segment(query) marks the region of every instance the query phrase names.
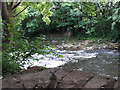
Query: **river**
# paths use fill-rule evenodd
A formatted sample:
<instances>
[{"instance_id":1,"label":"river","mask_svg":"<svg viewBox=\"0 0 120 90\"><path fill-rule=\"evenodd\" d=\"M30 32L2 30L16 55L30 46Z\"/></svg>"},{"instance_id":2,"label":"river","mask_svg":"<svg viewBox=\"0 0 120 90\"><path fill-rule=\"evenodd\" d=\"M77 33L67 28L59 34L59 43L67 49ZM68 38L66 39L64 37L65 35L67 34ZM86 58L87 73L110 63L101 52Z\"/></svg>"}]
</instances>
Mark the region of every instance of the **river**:
<instances>
[{"instance_id":1,"label":"river","mask_svg":"<svg viewBox=\"0 0 120 90\"><path fill-rule=\"evenodd\" d=\"M34 61L31 59L29 60L31 64L26 63L24 66L26 69L29 66L44 66L48 68L53 68L57 67L62 68L66 68L75 69L83 71L91 72L99 75L112 77L116 79L118 78L118 65L119 61L118 63L120 52L118 50L112 49L107 49L91 50L79 50L75 51L67 50L57 50L56 48L56 53L57 53L64 56L65 57L57 57L52 55L52 54L44 56L42 55L40 55L36 54L32 56L35 58L40 60L38 61Z\"/></svg>"}]
</instances>

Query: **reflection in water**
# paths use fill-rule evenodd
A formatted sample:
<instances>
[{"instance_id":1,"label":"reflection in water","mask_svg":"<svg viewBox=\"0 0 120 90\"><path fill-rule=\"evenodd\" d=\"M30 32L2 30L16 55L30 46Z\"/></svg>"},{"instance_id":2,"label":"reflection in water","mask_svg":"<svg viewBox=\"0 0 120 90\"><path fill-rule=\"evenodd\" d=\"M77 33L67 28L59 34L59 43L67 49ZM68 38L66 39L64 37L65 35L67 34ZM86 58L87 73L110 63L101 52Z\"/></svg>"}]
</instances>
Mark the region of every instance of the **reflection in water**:
<instances>
[{"instance_id":1,"label":"reflection in water","mask_svg":"<svg viewBox=\"0 0 120 90\"><path fill-rule=\"evenodd\" d=\"M50 68L58 67L58 66L62 68L67 68L81 70L91 72L97 74L106 76L110 76L116 78L118 77L118 61L120 53L116 50L105 49L102 49L98 50L82 50L78 51L62 50L57 50L57 53L62 55L64 56L63 58L59 58L55 56L51 55L47 55L47 57L44 57L46 56L36 54L32 56L34 57L38 59L39 59L39 61L35 61L31 60L30 61L33 65L31 66L44 66ZM25 69L26 68L30 65L26 63L25 65Z\"/></svg>"}]
</instances>

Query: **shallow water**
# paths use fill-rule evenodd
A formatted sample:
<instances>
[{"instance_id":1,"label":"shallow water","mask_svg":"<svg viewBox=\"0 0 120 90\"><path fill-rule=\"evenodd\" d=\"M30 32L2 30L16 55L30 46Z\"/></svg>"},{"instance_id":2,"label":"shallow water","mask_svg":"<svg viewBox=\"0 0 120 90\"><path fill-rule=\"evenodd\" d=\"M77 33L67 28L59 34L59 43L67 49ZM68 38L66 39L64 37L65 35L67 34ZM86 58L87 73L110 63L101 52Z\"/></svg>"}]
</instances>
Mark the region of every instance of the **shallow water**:
<instances>
[{"instance_id":1,"label":"shallow water","mask_svg":"<svg viewBox=\"0 0 120 90\"><path fill-rule=\"evenodd\" d=\"M34 58L39 59L39 61L33 61L31 58L30 61L32 64L32 65L26 63L24 67L27 68L29 66L44 66L48 68L60 67L61 68L67 68L80 70L94 73L100 75L113 77L117 79L118 77L118 63L120 52L116 51L118 50L106 49L101 49L97 50L81 50L77 51L65 50L57 50L57 53L62 55L65 57L61 58L51 55L53 54L50 55L47 55L46 57L42 55L38 55L38 54L33 55Z\"/></svg>"},{"instance_id":2,"label":"shallow water","mask_svg":"<svg viewBox=\"0 0 120 90\"><path fill-rule=\"evenodd\" d=\"M87 53L85 54L90 54L90 55L95 57L81 59L81 58L74 60L76 61L70 61L72 62L67 63L61 67L64 68L68 68L81 70L90 72L100 75L113 77L117 79L118 77L118 62L120 53L116 50L101 49L99 50L89 50L84 52L84 54Z\"/></svg>"}]
</instances>

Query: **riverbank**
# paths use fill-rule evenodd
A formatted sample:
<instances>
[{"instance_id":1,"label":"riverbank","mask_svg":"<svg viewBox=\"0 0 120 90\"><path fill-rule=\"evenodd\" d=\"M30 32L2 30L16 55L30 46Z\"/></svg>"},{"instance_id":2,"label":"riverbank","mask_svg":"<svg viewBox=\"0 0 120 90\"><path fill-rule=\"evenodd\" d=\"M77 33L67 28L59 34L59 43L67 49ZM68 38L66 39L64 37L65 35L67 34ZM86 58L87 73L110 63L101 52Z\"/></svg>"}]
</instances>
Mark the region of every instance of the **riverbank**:
<instances>
[{"instance_id":1,"label":"riverbank","mask_svg":"<svg viewBox=\"0 0 120 90\"><path fill-rule=\"evenodd\" d=\"M88 50L103 49L120 49L120 43L116 42L118 43L105 42L99 43L89 40L84 40L70 41L69 42L65 41L67 42L63 41L52 40L50 41L51 45L52 45L57 48L59 49L66 50Z\"/></svg>"},{"instance_id":2,"label":"riverbank","mask_svg":"<svg viewBox=\"0 0 120 90\"><path fill-rule=\"evenodd\" d=\"M88 72L85 72L77 70L66 69L52 68L54 69L49 69L34 73L32 72L26 72L26 73L11 77L5 79L4 78L2 82L3 88L22 88L22 90L25 90L29 88L29 89L33 89L37 90L35 89L46 88L118 88L118 81L115 80L115 79L107 77L105 77L98 75L92 74ZM39 68L38 66L36 69Z\"/></svg>"},{"instance_id":3,"label":"riverbank","mask_svg":"<svg viewBox=\"0 0 120 90\"><path fill-rule=\"evenodd\" d=\"M48 43L52 46L53 46L58 49L65 50L88 50L103 49L115 49L120 50L120 43L119 42L113 43L112 42L112 41L105 40L99 39L97 39L97 38L93 40L94 39L84 40L78 40L74 38L72 38L69 40L67 40L67 37L63 34L52 34L50 35L46 35L47 43Z\"/></svg>"}]
</instances>

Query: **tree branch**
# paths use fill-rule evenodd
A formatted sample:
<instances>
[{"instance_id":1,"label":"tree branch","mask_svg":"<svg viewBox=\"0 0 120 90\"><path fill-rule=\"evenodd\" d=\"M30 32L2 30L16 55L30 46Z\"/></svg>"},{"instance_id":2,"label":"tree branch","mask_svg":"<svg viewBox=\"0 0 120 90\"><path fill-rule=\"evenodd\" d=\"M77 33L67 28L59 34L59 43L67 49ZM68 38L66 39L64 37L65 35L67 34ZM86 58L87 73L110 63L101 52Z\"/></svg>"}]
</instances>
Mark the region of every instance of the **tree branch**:
<instances>
[{"instance_id":1,"label":"tree branch","mask_svg":"<svg viewBox=\"0 0 120 90\"><path fill-rule=\"evenodd\" d=\"M10 5L12 8L13 2L13 0L12 1Z\"/></svg>"},{"instance_id":2,"label":"tree branch","mask_svg":"<svg viewBox=\"0 0 120 90\"><path fill-rule=\"evenodd\" d=\"M14 16L12 17L16 17L17 16L25 10L28 6L27 5L24 9Z\"/></svg>"},{"instance_id":3,"label":"tree branch","mask_svg":"<svg viewBox=\"0 0 120 90\"><path fill-rule=\"evenodd\" d=\"M14 1L16 2L13 2L12 6L11 4L12 8L18 3L18 0Z\"/></svg>"},{"instance_id":4,"label":"tree branch","mask_svg":"<svg viewBox=\"0 0 120 90\"><path fill-rule=\"evenodd\" d=\"M19 0L21 1L17 3L12 9L13 11L16 7L17 9L17 6L19 6L22 0Z\"/></svg>"}]
</instances>

